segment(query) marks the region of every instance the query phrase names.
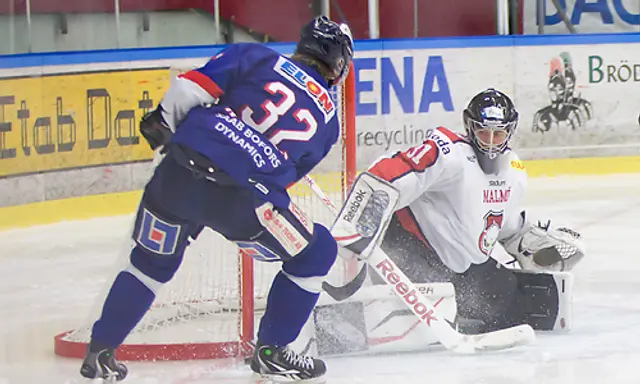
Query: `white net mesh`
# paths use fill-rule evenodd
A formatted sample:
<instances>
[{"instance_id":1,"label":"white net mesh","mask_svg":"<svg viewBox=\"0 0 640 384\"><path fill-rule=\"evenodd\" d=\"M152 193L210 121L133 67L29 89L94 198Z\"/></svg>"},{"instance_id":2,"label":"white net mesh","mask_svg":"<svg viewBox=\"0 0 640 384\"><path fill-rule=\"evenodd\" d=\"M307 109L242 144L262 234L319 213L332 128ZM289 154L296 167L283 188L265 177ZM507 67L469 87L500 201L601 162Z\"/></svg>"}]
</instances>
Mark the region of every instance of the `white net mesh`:
<instances>
[{"instance_id":1,"label":"white net mesh","mask_svg":"<svg viewBox=\"0 0 640 384\"><path fill-rule=\"evenodd\" d=\"M264 306L269 288L273 278L280 268L281 263L251 263L254 270L253 281L242 278L242 258L236 246L210 230L205 229L186 251L183 263L173 279L160 290L152 307L125 341L124 346L131 345L165 346L170 345L209 344L212 351L221 348L231 348L224 342L239 342L241 337L243 327L243 312L248 304L241 300L241 289L253 290L255 312L244 317L245 327L248 320L256 323ZM345 159L343 139L336 145L328 156L314 171L311 177L336 204L341 204L345 190ZM121 253L118 264L108 278L108 282L85 326L68 332L59 339L63 345L89 342L91 325L99 315L104 300L113 279L128 263L128 256L131 244L127 244ZM332 214L303 181L291 189L292 200L315 222L330 225L333 220ZM342 284L345 274L345 264L339 259L328 280L333 284ZM169 356L153 353L146 357L178 359L198 358L188 351L180 356ZM334 92L340 111L344 110L344 92L340 89ZM201 357L213 357L236 354L235 350L206 353ZM56 345L56 352L63 355L75 354L63 350ZM339 115L340 122L345 122L344 115ZM128 356L132 359L145 357Z\"/></svg>"}]
</instances>

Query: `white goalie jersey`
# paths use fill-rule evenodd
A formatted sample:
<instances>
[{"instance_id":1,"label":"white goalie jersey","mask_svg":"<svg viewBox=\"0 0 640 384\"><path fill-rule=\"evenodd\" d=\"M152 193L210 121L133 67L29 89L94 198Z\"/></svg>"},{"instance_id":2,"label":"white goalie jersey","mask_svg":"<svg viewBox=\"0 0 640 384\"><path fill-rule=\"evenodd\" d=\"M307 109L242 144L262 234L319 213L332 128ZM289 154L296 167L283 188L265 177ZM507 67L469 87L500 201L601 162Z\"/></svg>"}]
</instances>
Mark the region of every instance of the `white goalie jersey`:
<instances>
[{"instance_id":1,"label":"white goalie jersey","mask_svg":"<svg viewBox=\"0 0 640 384\"><path fill-rule=\"evenodd\" d=\"M418 236L437 252L444 263L455 272L462 273L472 264L480 264L488 260L497 242L510 238L521 231L525 220L520 206L526 184L526 173L522 163L511 150L499 158L505 162L497 174L485 174L479 165L474 151L466 139L440 126L431 134L424 143L409 149L377 160L369 171L393 184L401 192L396 214L404 228Z\"/></svg>"}]
</instances>

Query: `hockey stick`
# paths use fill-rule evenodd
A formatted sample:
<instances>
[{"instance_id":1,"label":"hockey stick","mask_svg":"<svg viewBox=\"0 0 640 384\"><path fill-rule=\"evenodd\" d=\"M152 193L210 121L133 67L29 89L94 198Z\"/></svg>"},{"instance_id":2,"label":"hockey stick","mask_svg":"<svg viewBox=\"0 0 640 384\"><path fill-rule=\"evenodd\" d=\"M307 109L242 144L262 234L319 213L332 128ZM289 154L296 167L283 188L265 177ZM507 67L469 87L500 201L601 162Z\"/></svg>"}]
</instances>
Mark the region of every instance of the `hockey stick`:
<instances>
[{"instance_id":1,"label":"hockey stick","mask_svg":"<svg viewBox=\"0 0 640 384\"><path fill-rule=\"evenodd\" d=\"M529 344L534 341L535 335L532 327L526 324L491 332L472 335L461 334L445 319L441 316L430 300L423 297L408 278L378 246L366 260L386 282L396 289L392 290L400 297L403 302L424 324L428 326L438 340L448 349L458 353L474 353L483 351L508 349L516 346Z\"/></svg>"},{"instance_id":2,"label":"hockey stick","mask_svg":"<svg viewBox=\"0 0 640 384\"><path fill-rule=\"evenodd\" d=\"M430 330L433 334L446 348L455 352L469 354L483 351L508 349L516 346L529 344L534 341L535 335L532 327L526 324L491 332L472 335L461 334L443 317L429 300L423 296L412 282L380 248L376 247L370 256L366 259L365 268L367 264L371 265L381 278L394 288L393 291L402 301ZM331 201L311 179L305 177L311 188L323 201Z\"/></svg>"},{"instance_id":3,"label":"hockey stick","mask_svg":"<svg viewBox=\"0 0 640 384\"><path fill-rule=\"evenodd\" d=\"M350 281L346 284L342 286L334 286L323 280L322 286L323 290L335 301L342 301L347 299L355 294L362 286L367 276L367 265L365 262L363 266L355 277L355 278Z\"/></svg>"},{"instance_id":4,"label":"hockey stick","mask_svg":"<svg viewBox=\"0 0 640 384\"><path fill-rule=\"evenodd\" d=\"M334 286L325 281L322 284L323 290L333 299L337 301L343 301L355 294L362 286L366 279L367 275L367 263L364 263L357 275L349 282L342 286ZM314 181L310 176L306 175L303 177L312 190L323 202L328 209L332 212L334 216L337 216L338 210L331 200Z\"/></svg>"}]
</instances>

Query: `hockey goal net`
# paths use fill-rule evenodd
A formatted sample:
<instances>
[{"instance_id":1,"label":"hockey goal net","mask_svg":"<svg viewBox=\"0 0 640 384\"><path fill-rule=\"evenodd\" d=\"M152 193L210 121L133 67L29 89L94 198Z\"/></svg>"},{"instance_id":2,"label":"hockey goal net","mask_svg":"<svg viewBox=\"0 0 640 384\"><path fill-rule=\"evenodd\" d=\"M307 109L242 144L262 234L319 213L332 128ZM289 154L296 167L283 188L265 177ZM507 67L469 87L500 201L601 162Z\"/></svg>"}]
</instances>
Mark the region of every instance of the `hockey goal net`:
<instances>
[{"instance_id":1,"label":"hockey goal net","mask_svg":"<svg viewBox=\"0 0 640 384\"><path fill-rule=\"evenodd\" d=\"M152 307L118 350L118 357L123 360L184 360L222 358L249 355L259 319L263 312L269 287L281 264L256 262L247 255L241 254L235 245L209 230L205 230L187 250L183 263L173 279L161 289ZM356 172L355 151L355 85L353 69L343 85L332 90L333 97L337 104L342 137L329 154L314 170L311 176L327 195L337 203L341 203ZM98 299L85 325L55 336L54 348L56 355L79 358L84 357L91 330L91 326L100 314L102 304L114 277L128 262L128 251L131 245L126 243L111 276L106 276L107 285ZM331 224L334 217L307 185L302 181L290 189L293 201L315 221L327 225ZM350 273L346 262L339 258L328 279L332 283L341 285ZM172 77L189 69L175 67L171 72Z\"/></svg>"}]
</instances>

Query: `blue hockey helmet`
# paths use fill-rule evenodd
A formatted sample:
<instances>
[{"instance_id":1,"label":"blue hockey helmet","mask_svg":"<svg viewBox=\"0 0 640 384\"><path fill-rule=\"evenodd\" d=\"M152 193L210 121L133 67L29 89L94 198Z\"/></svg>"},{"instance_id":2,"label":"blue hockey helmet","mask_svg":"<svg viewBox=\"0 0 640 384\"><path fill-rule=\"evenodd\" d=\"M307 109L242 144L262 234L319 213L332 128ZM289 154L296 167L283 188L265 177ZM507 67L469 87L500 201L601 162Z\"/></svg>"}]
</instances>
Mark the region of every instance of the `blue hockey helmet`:
<instances>
[{"instance_id":1,"label":"blue hockey helmet","mask_svg":"<svg viewBox=\"0 0 640 384\"><path fill-rule=\"evenodd\" d=\"M330 20L324 16L319 16L314 19L303 27L300 39L297 45L295 53L308 56L318 61L326 66L332 75L327 80L330 86L338 85L346 78L353 56L353 40L351 32L349 28L346 24L339 24Z\"/></svg>"}]
</instances>

